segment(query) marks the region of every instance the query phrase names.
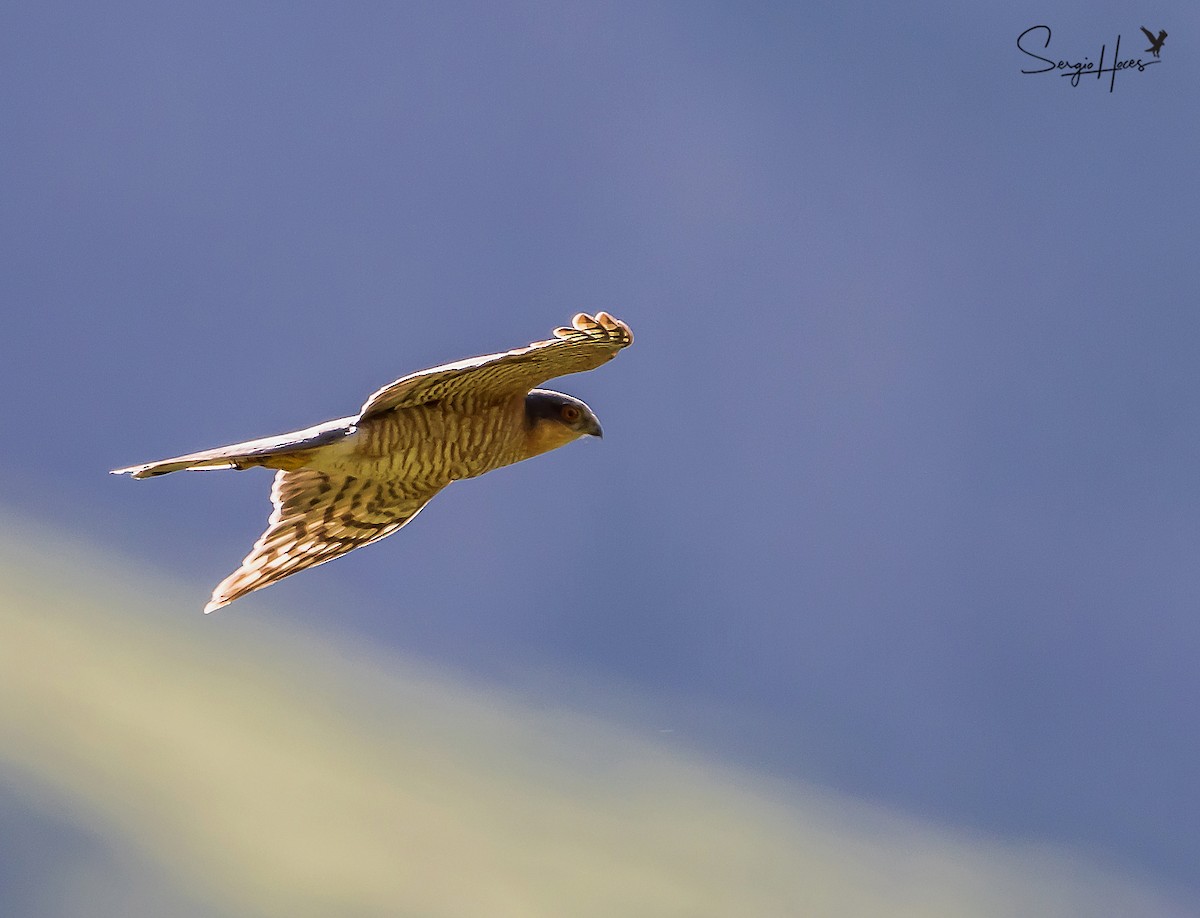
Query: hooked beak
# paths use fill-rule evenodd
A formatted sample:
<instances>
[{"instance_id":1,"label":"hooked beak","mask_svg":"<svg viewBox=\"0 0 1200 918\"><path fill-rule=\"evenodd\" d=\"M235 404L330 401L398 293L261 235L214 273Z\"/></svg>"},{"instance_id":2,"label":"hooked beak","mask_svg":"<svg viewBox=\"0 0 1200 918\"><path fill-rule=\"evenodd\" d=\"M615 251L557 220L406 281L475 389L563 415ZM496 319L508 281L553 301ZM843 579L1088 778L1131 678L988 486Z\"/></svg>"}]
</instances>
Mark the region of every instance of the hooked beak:
<instances>
[{"instance_id":1,"label":"hooked beak","mask_svg":"<svg viewBox=\"0 0 1200 918\"><path fill-rule=\"evenodd\" d=\"M599 438L603 438L603 432L598 420L593 416L583 431L585 435L593 436Z\"/></svg>"}]
</instances>

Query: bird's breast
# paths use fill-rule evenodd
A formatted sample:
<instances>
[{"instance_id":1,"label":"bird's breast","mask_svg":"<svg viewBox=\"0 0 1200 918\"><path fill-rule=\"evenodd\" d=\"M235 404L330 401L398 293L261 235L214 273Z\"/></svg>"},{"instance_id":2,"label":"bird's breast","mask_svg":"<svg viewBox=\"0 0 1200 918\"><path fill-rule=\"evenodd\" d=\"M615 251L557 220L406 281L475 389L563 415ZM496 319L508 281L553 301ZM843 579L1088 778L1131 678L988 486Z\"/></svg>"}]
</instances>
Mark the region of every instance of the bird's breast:
<instances>
[{"instance_id":1,"label":"bird's breast","mask_svg":"<svg viewBox=\"0 0 1200 918\"><path fill-rule=\"evenodd\" d=\"M425 486L438 487L455 480L474 477L524 458L524 402L517 407L509 404L485 406L474 410L444 407L440 404L418 406L393 411L365 421L351 438L348 463L361 465L363 474L371 471Z\"/></svg>"}]
</instances>

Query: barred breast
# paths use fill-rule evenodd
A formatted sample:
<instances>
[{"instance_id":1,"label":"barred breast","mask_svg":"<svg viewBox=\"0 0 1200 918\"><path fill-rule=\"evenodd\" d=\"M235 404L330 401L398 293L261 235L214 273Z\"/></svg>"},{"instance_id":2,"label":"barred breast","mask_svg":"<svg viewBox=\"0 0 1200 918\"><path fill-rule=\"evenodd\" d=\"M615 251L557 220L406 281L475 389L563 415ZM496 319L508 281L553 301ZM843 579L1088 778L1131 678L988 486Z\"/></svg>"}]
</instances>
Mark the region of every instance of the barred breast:
<instances>
[{"instance_id":1,"label":"barred breast","mask_svg":"<svg viewBox=\"0 0 1200 918\"><path fill-rule=\"evenodd\" d=\"M524 400L524 396L499 404L446 407L441 402L390 411L366 420L349 440L342 470L351 474L400 480L418 491L441 487L452 481L474 477L525 458L525 417Z\"/></svg>"}]
</instances>

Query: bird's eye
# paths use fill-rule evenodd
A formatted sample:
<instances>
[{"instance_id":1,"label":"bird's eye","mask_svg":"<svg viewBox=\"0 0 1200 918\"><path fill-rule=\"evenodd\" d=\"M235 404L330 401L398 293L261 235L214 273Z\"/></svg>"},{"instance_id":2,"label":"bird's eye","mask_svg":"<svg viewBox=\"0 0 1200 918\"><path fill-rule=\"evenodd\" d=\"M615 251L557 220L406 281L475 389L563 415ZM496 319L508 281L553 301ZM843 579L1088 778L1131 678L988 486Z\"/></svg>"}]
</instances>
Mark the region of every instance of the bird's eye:
<instances>
[{"instance_id":1,"label":"bird's eye","mask_svg":"<svg viewBox=\"0 0 1200 918\"><path fill-rule=\"evenodd\" d=\"M581 411L577 406L571 405L565 405L561 410L561 418L568 423L576 423L581 417Z\"/></svg>"}]
</instances>

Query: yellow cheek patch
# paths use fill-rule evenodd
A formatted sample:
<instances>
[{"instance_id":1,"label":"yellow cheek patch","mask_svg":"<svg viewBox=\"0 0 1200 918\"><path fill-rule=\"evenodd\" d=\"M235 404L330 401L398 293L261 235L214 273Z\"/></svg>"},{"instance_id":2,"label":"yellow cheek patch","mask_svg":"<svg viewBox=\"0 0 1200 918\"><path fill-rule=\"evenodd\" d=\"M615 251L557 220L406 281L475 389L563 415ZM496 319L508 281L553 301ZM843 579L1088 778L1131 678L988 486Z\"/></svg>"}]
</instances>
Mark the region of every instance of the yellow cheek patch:
<instances>
[{"instance_id":1,"label":"yellow cheek patch","mask_svg":"<svg viewBox=\"0 0 1200 918\"><path fill-rule=\"evenodd\" d=\"M540 454L560 447L578 438L580 434L564 425L546 420L538 420L527 434L527 455L531 456Z\"/></svg>"}]
</instances>

